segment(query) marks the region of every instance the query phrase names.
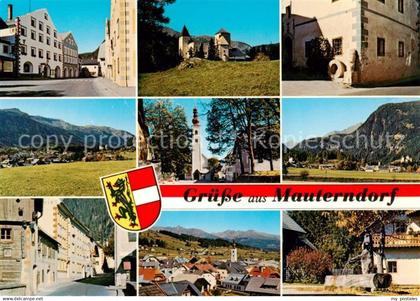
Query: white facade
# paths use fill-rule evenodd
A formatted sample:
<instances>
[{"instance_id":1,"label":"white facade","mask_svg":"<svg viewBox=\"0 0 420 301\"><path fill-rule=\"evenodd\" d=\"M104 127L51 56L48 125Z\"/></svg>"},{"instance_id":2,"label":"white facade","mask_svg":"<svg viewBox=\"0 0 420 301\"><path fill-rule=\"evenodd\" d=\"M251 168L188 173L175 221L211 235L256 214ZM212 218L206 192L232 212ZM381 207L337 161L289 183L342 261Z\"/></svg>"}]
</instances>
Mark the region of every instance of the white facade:
<instances>
[{"instance_id":1,"label":"white facade","mask_svg":"<svg viewBox=\"0 0 420 301\"><path fill-rule=\"evenodd\" d=\"M122 288L126 288L128 282L130 282L132 271L136 272L136 267L131 265L131 263L129 267L127 264L127 258L136 253L137 247L138 246L137 239L137 234L125 231L119 227L114 227L114 241L115 247L114 251L115 265L115 286ZM134 255L136 257L138 256Z\"/></svg>"},{"instance_id":2,"label":"white facade","mask_svg":"<svg viewBox=\"0 0 420 301\"><path fill-rule=\"evenodd\" d=\"M99 71L99 75L103 77L107 76L106 75L107 66L106 63L106 50L107 44L105 41L100 45L98 53Z\"/></svg>"},{"instance_id":3,"label":"white facade","mask_svg":"<svg viewBox=\"0 0 420 301\"><path fill-rule=\"evenodd\" d=\"M49 77L58 78L62 78L63 66L63 57L62 42L59 37L57 30L46 9L41 9L19 17L21 24L21 33L20 42L22 45L20 59L20 74L37 74Z\"/></svg>"},{"instance_id":4,"label":"white facade","mask_svg":"<svg viewBox=\"0 0 420 301\"><path fill-rule=\"evenodd\" d=\"M238 255L236 246L235 248L231 249L231 262L237 262Z\"/></svg>"},{"instance_id":5,"label":"white facade","mask_svg":"<svg viewBox=\"0 0 420 301\"><path fill-rule=\"evenodd\" d=\"M392 283L395 285L420 285L420 247L415 247L411 248L392 248L386 249L386 266L387 272L392 275Z\"/></svg>"},{"instance_id":6,"label":"white facade","mask_svg":"<svg viewBox=\"0 0 420 301\"><path fill-rule=\"evenodd\" d=\"M192 130L193 130L192 153L192 178L196 180L200 180L201 174L205 174L209 172L208 167L208 159L203 155L201 145L201 129L198 116L198 111L195 107L193 114L194 116L192 121L193 125Z\"/></svg>"},{"instance_id":7,"label":"white facade","mask_svg":"<svg viewBox=\"0 0 420 301\"><path fill-rule=\"evenodd\" d=\"M81 66L81 70L82 69L86 68L89 72L92 77L98 77L99 75L99 64L83 64L82 62Z\"/></svg>"},{"instance_id":8,"label":"white facade","mask_svg":"<svg viewBox=\"0 0 420 301\"><path fill-rule=\"evenodd\" d=\"M398 285L420 285L420 215L418 211L415 211L408 214L409 221L398 224L400 228L389 231L386 242L385 255L386 260L385 265L386 271L392 275L393 284ZM407 226L401 228L402 224Z\"/></svg>"}]
</instances>

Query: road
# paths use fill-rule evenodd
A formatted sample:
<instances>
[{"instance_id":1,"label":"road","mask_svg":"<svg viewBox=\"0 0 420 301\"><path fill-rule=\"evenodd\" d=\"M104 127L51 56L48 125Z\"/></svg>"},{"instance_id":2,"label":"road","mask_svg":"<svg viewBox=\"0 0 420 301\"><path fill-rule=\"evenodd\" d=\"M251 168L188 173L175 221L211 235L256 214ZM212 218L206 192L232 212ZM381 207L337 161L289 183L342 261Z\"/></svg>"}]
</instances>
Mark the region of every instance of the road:
<instances>
[{"instance_id":1,"label":"road","mask_svg":"<svg viewBox=\"0 0 420 301\"><path fill-rule=\"evenodd\" d=\"M73 79L41 80L12 80L0 81L0 97L65 97L93 97L97 96L101 97L114 97L121 96L123 97L136 96L136 87L130 88L120 87L108 79L100 78L77 78Z\"/></svg>"},{"instance_id":2,"label":"road","mask_svg":"<svg viewBox=\"0 0 420 301\"><path fill-rule=\"evenodd\" d=\"M48 289L44 290L39 293L40 296L116 296L116 290L109 289L105 286L88 284L77 282L72 282L68 283L55 285Z\"/></svg>"},{"instance_id":3,"label":"road","mask_svg":"<svg viewBox=\"0 0 420 301\"><path fill-rule=\"evenodd\" d=\"M413 85L388 87L366 88L357 88L344 86L341 84L330 81L315 80L311 81L283 81L282 86L283 96L287 97L288 96L366 96L407 95L420 95L420 86Z\"/></svg>"}]
</instances>

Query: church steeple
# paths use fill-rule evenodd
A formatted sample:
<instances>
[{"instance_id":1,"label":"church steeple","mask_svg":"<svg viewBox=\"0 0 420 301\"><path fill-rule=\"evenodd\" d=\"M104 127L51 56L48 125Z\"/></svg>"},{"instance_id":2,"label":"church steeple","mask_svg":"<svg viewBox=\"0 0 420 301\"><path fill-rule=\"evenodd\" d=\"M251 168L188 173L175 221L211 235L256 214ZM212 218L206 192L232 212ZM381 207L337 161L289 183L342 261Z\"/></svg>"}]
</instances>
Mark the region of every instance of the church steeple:
<instances>
[{"instance_id":1,"label":"church steeple","mask_svg":"<svg viewBox=\"0 0 420 301\"><path fill-rule=\"evenodd\" d=\"M231 257L230 261L233 262L237 262L238 256L236 244L234 240L233 241L233 248L229 251L231 251Z\"/></svg>"},{"instance_id":2,"label":"church steeple","mask_svg":"<svg viewBox=\"0 0 420 301\"><path fill-rule=\"evenodd\" d=\"M188 31L188 30L184 24L181 34L182 37L191 37Z\"/></svg>"},{"instance_id":3,"label":"church steeple","mask_svg":"<svg viewBox=\"0 0 420 301\"><path fill-rule=\"evenodd\" d=\"M199 120L198 111L196 107L193 110L193 119L192 121L193 125L199 125Z\"/></svg>"},{"instance_id":4,"label":"church steeple","mask_svg":"<svg viewBox=\"0 0 420 301\"><path fill-rule=\"evenodd\" d=\"M192 138L192 178L195 180L200 180L200 174L203 169L203 159L201 147L201 132L199 118L198 110L196 107L193 109L192 130L193 133Z\"/></svg>"}]
</instances>

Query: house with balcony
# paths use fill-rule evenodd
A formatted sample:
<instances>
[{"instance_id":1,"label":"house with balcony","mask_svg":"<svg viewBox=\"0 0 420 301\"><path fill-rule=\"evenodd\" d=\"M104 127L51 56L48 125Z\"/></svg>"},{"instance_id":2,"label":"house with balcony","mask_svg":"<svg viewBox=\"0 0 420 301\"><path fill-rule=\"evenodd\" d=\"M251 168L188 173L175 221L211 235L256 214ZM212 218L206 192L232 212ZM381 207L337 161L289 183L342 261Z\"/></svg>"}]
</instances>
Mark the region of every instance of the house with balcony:
<instances>
[{"instance_id":1,"label":"house with balcony","mask_svg":"<svg viewBox=\"0 0 420 301\"><path fill-rule=\"evenodd\" d=\"M399 221L386 226L385 251L385 270L392 275L392 281L394 285L420 285L420 210L415 211L407 211L403 217ZM378 247L380 243L380 235L375 235L373 238L375 247Z\"/></svg>"}]
</instances>

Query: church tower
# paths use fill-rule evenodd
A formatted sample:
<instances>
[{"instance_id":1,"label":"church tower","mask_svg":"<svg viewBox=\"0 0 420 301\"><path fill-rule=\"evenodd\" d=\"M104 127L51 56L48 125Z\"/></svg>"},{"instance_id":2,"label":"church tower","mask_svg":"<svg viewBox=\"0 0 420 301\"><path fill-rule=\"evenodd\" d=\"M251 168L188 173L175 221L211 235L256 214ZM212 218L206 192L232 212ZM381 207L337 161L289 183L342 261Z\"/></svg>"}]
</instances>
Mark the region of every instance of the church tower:
<instances>
[{"instance_id":1,"label":"church tower","mask_svg":"<svg viewBox=\"0 0 420 301\"><path fill-rule=\"evenodd\" d=\"M201 169L202 171L203 164L202 160L201 141L201 134L200 125L197 108L194 108L193 113L193 117L192 124L193 122L192 131L193 129L192 138L192 178L195 180L199 180L200 174Z\"/></svg>"},{"instance_id":2,"label":"church tower","mask_svg":"<svg viewBox=\"0 0 420 301\"><path fill-rule=\"evenodd\" d=\"M179 38L179 54L183 59L188 58L188 50L189 52L188 46L191 41L191 37L185 25L184 26L182 30L181 35Z\"/></svg>"},{"instance_id":3,"label":"church tower","mask_svg":"<svg viewBox=\"0 0 420 301\"><path fill-rule=\"evenodd\" d=\"M236 244L237 243L233 242L233 248L231 250L231 256L230 261L233 262L237 262L237 256L238 258Z\"/></svg>"}]
</instances>

